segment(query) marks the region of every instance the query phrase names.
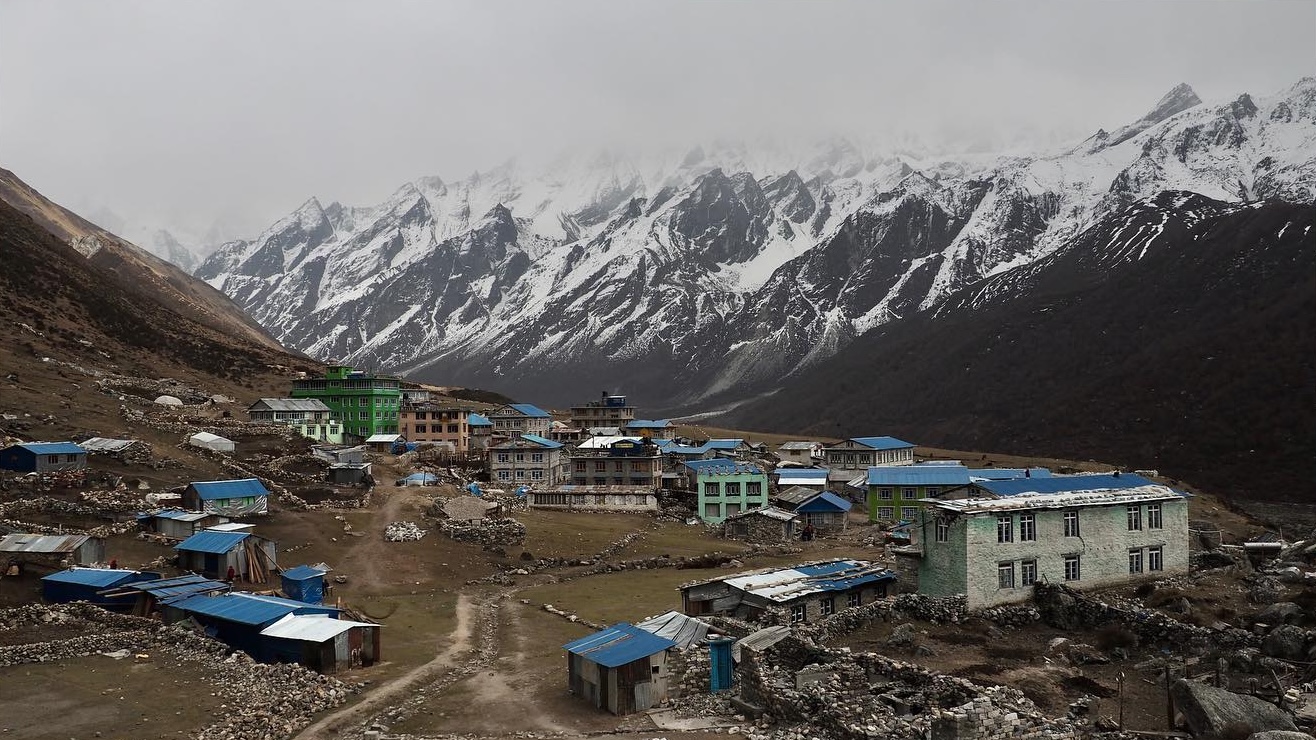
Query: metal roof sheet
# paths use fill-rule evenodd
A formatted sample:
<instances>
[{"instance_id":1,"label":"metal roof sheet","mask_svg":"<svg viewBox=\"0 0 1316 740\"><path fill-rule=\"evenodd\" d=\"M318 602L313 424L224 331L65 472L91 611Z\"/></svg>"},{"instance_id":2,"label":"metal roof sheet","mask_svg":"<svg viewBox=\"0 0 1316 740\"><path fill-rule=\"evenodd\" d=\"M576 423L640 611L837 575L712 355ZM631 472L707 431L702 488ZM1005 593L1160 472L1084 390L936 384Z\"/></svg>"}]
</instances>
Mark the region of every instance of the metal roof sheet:
<instances>
[{"instance_id":1,"label":"metal roof sheet","mask_svg":"<svg viewBox=\"0 0 1316 740\"><path fill-rule=\"evenodd\" d=\"M733 659L740 661L740 650L749 649L759 653L776 644L791 634L791 629L783 625L774 625L759 630L735 642L732 647Z\"/></svg>"},{"instance_id":2,"label":"metal roof sheet","mask_svg":"<svg viewBox=\"0 0 1316 740\"><path fill-rule=\"evenodd\" d=\"M235 480L194 482L189 485L199 496L203 500L238 498L253 496L268 496L270 491L256 478Z\"/></svg>"},{"instance_id":3,"label":"metal roof sheet","mask_svg":"<svg viewBox=\"0 0 1316 740\"><path fill-rule=\"evenodd\" d=\"M47 535L25 534L11 534L0 537L0 552L22 552L46 554L62 554L71 553L91 539L88 535Z\"/></svg>"},{"instance_id":4,"label":"metal roof sheet","mask_svg":"<svg viewBox=\"0 0 1316 740\"><path fill-rule=\"evenodd\" d=\"M1183 498L1183 494L1166 486L1152 484L1124 489L1100 489L1069 491L1045 494L1039 493L1024 493L998 498L973 498L949 501L934 499L924 499L928 504L937 508L965 513L984 513L1036 509L1075 508L1093 506L1116 505L1175 500Z\"/></svg>"},{"instance_id":5,"label":"metal roof sheet","mask_svg":"<svg viewBox=\"0 0 1316 740\"><path fill-rule=\"evenodd\" d=\"M522 415L534 418L548 418L552 417L549 413L531 404L519 403L515 404L510 404L508 407L513 409Z\"/></svg>"},{"instance_id":6,"label":"metal roof sheet","mask_svg":"<svg viewBox=\"0 0 1316 740\"><path fill-rule=\"evenodd\" d=\"M122 588L129 589L151 594L158 600L162 602L191 596L197 594L218 591L228 591L231 587L228 583L209 579L197 574L187 574L172 578L123 584Z\"/></svg>"},{"instance_id":7,"label":"metal roof sheet","mask_svg":"<svg viewBox=\"0 0 1316 740\"><path fill-rule=\"evenodd\" d=\"M569 653L578 655L606 667L613 668L644 658L674 647L675 643L670 639L658 636L627 623L622 622L594 634L569 643L563 646Z\"/></svg>"},{"instance_id":8,"label":"metal roof sheet","mask_svg":"<svg viewBox=\"0 0 1316 740\"><path fill-rule=\"evenodd\" d=\"M894 449L911 448L916 445L890 436L874 436L870 437L849 438L845 442L851 442L877 450L887 450Z\"/></svg>"},{"instance_id":9,"label":"metal roof sheet","mask_svg":"<svg viewBox=\"0 0 1316 740\"><path fill-rule=\"evenodd\" d=\"M1151 485L1155 485L1153 481L1137 474L1124 473L1118 474L1055 476L1047 478L1029 478L1006 480L980 481L973 483L976 487L998 496L1014 496L1024 494L1042 494L1078 491L1119 490Z\"/></svg>"},{"instance_id":10,"label":"metal roof sheet","mask_svg":"<svg viewBox=\"0 0 1316 740\"><path fill-rule=\"evenodd\" d=\"M28 443L21 443L13 446L19 447L39 455L50 454L82 454L87 451L80 446L71 442L32 442Z\"/></svg>"},{"instance_id":11,"label":"metal roof sheet","mask_svg":"<svg viewBox=\"0 0 1316 740\"><path fill-rule=\"evenodd\" d=\"M762 598L781 603L787 602L808 594L827 591L843 591L864 584L896 579L896 573L870 562L844 559L719 579L733 587Z\"/></svg>"},{"instance_id":12,"label":"metal roof sheet","mask_svg":"<svg viewBox=\"0 0 1316 740\"><path fill-rule=\"evenodd\" d=\"M710 625L695 618L676 611L668 612L639 622L635 626L650 633L672 641L677 648L684 649L704 639L711 629Z\"/></svg>"},{"instance_id":13,"label":"metal roof sheet","mask_svg":"<svg viewBox=\"0 0 1316 740\"><path fill-rule=\"evenodd\" d=\"M306 603L236 592L217 596L198 595L174 602L172 606L188 612L206 615L229 621L253 625L263 625L271 623L299 609L311 606Z\"/></svg>"},{"instance_id":14,"label":"metal roof sheet","mask_svg":"<svg viewBox=\"0 0 1316 740\"><path fill-rule=\"evenodd\" d=\"M777 494L771 496L772 499L782 503L797 506L817 496L820 492L816 489L797 486L792 486L780 490Z\"/></svg>"},{"instance_id":15,"label":"metal roof sheet","mask_svg":"<svg viewBox=\"0 0 1316 740\"><path fill-rule=\"evenodd\" d=\"M564 447L563 443L551 440L538 435L528 434L522 434L521 439L525 440L549 449L554 449Z\"/></svg>"},{"instance_id":16,"label":"metal roof sheet","mask_svg":"<svg viewBox=\"0 0 1316 740\"><path fill-rule=\"evenodd\" d=\"M825 469L813 468L781 468L777 471L780 480L784 481L789 480L805 480L815 482L826 481L829 471Z\"/></svg>"},{"instance_id":17,"label":"metal roof sheet","mask_svg":"<svg viewBox=\"0 0 1316 740\"><path fill-rule=\"evenodd\" d=\"M966 485L970 482L967 468L961 465L917 465L907 466L872 466L867 469L867 485L889 486L912 485Z\"/></svg>"},{"instance_id":18,"label":"metal roof sheet","mask_svg":"<svg viewBox=\"0 0 1316 740\"><path fill-rule=\"evenodd\" d=\"M203 530L187 538L175 546L175 550L216 554L224 554L236 547L251 534L246 532L230 532Z\"/></svg>"},{"instance_id":19,"label":"metal roof sheet","mask_svg":"<svg viewBox=\"0 0 1316 740\"><path fill-rule=\"evenodd\" d=\"M795 519L797 515L795 513L771 506L765 506L763 507L755 508L728 515L725 519L737 519L755 515L765 516L782 521L789 521Z\"/></svg>"},{"instance_id":20,"label":"metal roof sheet","mask_svg":"<svg viewBox=\"0 0 1316 740\"><path fill-rule=\"evenodd\" d=\"M248 411L255 410L262 404L270 411L297 412L319 412L324 413L332 410L320 400L312 398L262 398L248 407Z\"/></svg>"},{"instance_id":21,"label":"metal roof sheet","mask_svg":"<svg viewBox=\"0 0 1316 740\"><path fill-rule=\"evenodd\" d=\"M467 422L468 426L492 426L492 423L485 415L476 413L470 413L467 418Z\"/></svg>"},{"instance_id":22,"label":"metal roof sheet","mask_svg":"<svg viewBox=\"0 0 1316 740\"><path fill-rule=\"evenodd\" d=\"M734 474L741 473L760 474L764 471L755 465L744 463L738 463L732 460L717 458L712 459L684 461L684 465L700 474Z\"/></svg>"},{"instance_id":23,"label":"metal roof sheet","mask_svg":"<svg viewBox=\"0 0 1316 740\"><path fill-rule=\"evenodd\" d=\"M732 439L710 439L703 445L706 449L729 450L735 450L743 443L743 439L737 438Z\"/></svg>"},{"instance_id":24,"label":"metal roof sheet","mask_svg":"<svg viewBox=\"0 0 1316 740\"><path fill-rule=\"evenodd\" d=\"M819 443L804 441L791 441L781 444L777 449L786 450L811 450Z\"/></svg>"},{"instance_id":25,"label":"metal roof sheet","mask_svg":"<svg viewBox=\"0 0 1316 740\"><path fill-rule=\"evenodd\" d=\"M180 510L162 510L153 513L147 516L162 519L189 522L198 521L214 515L203 512L195 512Z\"/></svg>"},{"instance_id":26,"label":"metal roof sheet","mask_svg":"<svg viewBox=\"0 0 1316 740\"><path fill-rule=\"evenodd\" d=\"M391 443L404 440L403 436L396 434L380 434L372 435L366 439L366 444L372 444Z\"/></svg>"},{"instance_id":27,"label":"metal roof sheet","mask_svg":"<svg viewBox=\"0 0 1316 740\"><path fill-rule=\"evenodd\" d=\"M98 437L93 437L80 442L79 446L89 452L117 452L126 449L139 442L139 440L127 439L118 439Z\"/></svg>"},{"instance_id":28,"label":"metal roof sheet","mask_svg":"<svg viewBox=\"0 0 1316 740\"><path fill-rule=\"evenodd\" d=\"M190 441L209 442L220 441L232 443L232 440L226 438L209 432L202 431L194 434L189 439Z\"/></svg>"},{"instance_id":29,"label":"metal roof sheet","mask_svg":"<svg viewBox=\"0 0 1316 740\"><path fill-rule=\"evenodd\" d=\"M249 532L254 529L255 525L251 524L236 522L227 522L205 527L205 531L226 532Z\"/></svg>"},{"instance_id":30,"label":"metal roof sheet","mask_svg":"<svg viewBox=\"0 0 1316 740\"><path fill-rule=\"evenodd\" d=\"M1053 475L1048 468L984 468L976 469L970 468L968 472L971 478L986 480L1005 480L1020 479L1028 477L1035 478L1048 478Z\"/></svg>"},{"instance_id":31,"label":"metal roof sheet","mask_svg":"<svg viewBox=\"0 0 1316 740\"><path fill-rule=\"evenodd\" d=\"M851 502L829 491L817 492L808 500L799 504L796 511L810 512L823 511L837 511L848 512L853 507Z\"/></svg>"},{"instance_id":32,"label":"metal roof sheet","mask_svg":"<svg viewBox=\"0 0 1316 740\"><path fill-rule=\"evenodd\" d=\"M41 580L55 582L75 584L108 588L139 576L139 571L119 569L85 568L75 567L45 576Z\"/></svg>"},{"instance_id":33,"label":"metal roof sheet","mask_svg":"<svg viewBox=\"0 0 1316 740\"><path fill-rule=\"evenodd\" d=\"M288 614L262 630L262 636L311 642L323 642L356 627L378 627L382 625L335 618L327 615L306 615Z\"/></svg>"},{"instance_id":34,"label":"metal roof sheet","mask_svg":"<svg viewBox=\"0 0 1316 740\"><path fill-rule=\"evenodd\" d=\"M659 420L643 420L637 419L627 423L625 428L644 428L661 429L671 426L671 422L665 419Z\"/></svg>"},{"instance_id":35,"label":"metal roof sheet","mask_svg":"<svg viewBox=\"0 0 1316 740\"><path fill-rule=\"evenodd\" d=\"M293 580L307 580L313 578L320 578L324 576L324 571L312 567L308 565L300 565L293 568L286 570L281 573L281 577Z\"/></svg>"}]
</instances>

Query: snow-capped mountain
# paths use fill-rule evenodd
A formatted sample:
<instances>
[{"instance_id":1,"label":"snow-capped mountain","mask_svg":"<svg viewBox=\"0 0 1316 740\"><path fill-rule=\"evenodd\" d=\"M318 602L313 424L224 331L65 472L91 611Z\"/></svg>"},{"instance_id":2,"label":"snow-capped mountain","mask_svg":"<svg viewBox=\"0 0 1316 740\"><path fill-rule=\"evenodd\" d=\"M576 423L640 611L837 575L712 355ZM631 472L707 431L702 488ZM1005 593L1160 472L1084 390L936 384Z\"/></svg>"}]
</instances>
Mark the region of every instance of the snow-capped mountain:
<instances>
[{"instance_id":1,"label":"snow-capped mountain","mask_svg":"<svg viewBox=\"0 0 1316 740\"><path fill-rule=\"evenodd\" d=\"M962 287L1044 258L1104 217L1166 190L1192 191L1225 202L1277 199L1316 201L1316 79L1308 78L1274 96L1205 106L1187 85L1178 85L1138 121L1057 152L1032 157L914 158L834 140L805 153L721 143L664 156L571 155L538 169L510 164L451 183L429 177L404 185L382 204L366 209L309 201L254 240L225 243L196 272L232 297L283 342L314 355L406 372L420 378L516 391L556 405L591 395L599 388L624 389L647 407L668 407L746 392L826 359L865 331L931 308Z\"/></svg>"}]
</instances>

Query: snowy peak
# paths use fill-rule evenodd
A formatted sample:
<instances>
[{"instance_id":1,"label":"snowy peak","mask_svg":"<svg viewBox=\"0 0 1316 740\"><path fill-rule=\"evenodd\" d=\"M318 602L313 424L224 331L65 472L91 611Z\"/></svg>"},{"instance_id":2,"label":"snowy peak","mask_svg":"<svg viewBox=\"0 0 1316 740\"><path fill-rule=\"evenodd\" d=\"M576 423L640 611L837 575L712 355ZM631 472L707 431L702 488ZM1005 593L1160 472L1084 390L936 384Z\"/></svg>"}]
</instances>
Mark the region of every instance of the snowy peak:
<instances>
[{"instance_id":1,"label":"snowy peak","mask_svg":"<svg viewBox=\"0 0 1316 740\"><path fill-rule=\"evenodd\" d=\"M1186 83L1180 83L1163 96L1152 109L1135 122L1117 130L1099 142L1100 147L1110 147L1115 146L1131 138L1153 126L1183 111L1201 104L1201 100L1193 89Z\"/></svg>"}]
</instances>

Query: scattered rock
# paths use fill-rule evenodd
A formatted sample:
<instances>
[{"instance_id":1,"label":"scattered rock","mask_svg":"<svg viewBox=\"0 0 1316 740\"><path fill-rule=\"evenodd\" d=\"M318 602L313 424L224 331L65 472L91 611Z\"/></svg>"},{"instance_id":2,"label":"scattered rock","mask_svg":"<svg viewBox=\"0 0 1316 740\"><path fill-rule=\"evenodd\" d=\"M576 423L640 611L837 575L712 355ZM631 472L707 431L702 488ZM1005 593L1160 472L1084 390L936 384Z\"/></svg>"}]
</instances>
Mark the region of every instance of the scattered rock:
<instances>
[{"instance_id":1,"label":"scattered rock","mask_svg":"<svg viewBox=\"0 0 1316 740\"><path fill-rule=\"evenodd\" d=\"M1179 679L1171 686L1171 694L1175 707L1183 714L1192 734L1198 737L1223 737L1228 729L1232 732L1245 726L1249 732L1254 733L1271 730L1297 730L1291 717L1281 709L1259 698L1237 694L1186 679Z\"/></svg>"}]
</instances>

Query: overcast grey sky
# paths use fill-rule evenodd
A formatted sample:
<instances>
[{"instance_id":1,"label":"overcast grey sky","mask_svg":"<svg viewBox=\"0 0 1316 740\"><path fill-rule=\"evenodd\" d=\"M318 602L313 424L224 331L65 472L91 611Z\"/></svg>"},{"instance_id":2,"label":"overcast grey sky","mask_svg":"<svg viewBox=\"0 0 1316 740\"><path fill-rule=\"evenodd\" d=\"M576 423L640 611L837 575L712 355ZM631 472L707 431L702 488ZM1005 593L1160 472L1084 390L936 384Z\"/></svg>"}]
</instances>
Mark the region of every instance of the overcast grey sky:
<instances>
[{"instance_id":1,"label":"overcast grey sky","mask_svg":"<svg viewBox=\"0 0 1316 740\"><path fill-rule=\"evenodd\" d=\"M0 163L57 201L84 210L106 207L131 221L203 232L215 222L249 237L311 196L357 204L378 202L404 181L432 173L451 180L523 152L548 152L579 141L638 144L767 130L798 136L900 129L927 131L932 138L976 130L1085 133L1134 120L1174 84L1186 80L1209 102L1247 92L1268 95L1316 71L1316 3L1311 0L1237 0L929 2L925 0L818 2L709 1L435 2L178 2L4 0L0 2Z\"/></svg>"}]
</instances>

